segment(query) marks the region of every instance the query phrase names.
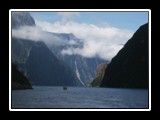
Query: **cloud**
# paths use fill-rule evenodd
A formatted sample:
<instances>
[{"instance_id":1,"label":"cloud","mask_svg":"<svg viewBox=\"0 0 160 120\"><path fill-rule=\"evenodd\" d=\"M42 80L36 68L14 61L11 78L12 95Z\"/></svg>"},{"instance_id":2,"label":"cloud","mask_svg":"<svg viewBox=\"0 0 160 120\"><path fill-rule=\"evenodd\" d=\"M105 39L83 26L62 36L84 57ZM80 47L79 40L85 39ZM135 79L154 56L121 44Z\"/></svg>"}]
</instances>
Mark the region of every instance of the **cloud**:
<instances>
[{"instance_id":1,"label":"cloud","mask_svg":"<svg viewBox=\"0 0 160 120\"><path fill-rule=\"evenodd\" d=\"M46 43L48 45L52 44L59 45L64 44L65 41L61 39L53 34L48 32L42 31L41 28L29 26L23 26L18 29L12 29L12 37L23 39L25 39L35 41L42 41Z\"/></svg>"},{"instance_id":2,"label":"cloud","mask_svg":"<svg viewBox=\"0 0 160 120\"><path fill-rule=\"evenodd\" d=\"M78 12L58 12L58 14L61 18L61 22L64 23L72 20L76 17L80 15L79 14Z\"/></svg>"},{"instance_id":3,"label":"cloud","mask_svg":"<svg viewBox=\"0 0 160 120\"><path fill-rule=\"evenodd\" d=\"M107 25L102 26L102 25L98 26L98 25L82 23L79 23L71 21L66 21L66 22L62 24L61 21L53 23L44 22L38 21L36 21L36 23L37 27L25 26L22 27L18 29L12 29L12 36L15 37L23 39L27 39L35 41L42 41L46 43L48 45L60 45L65 44L71 46L77 45L79 43L84 46L79 47L81 48L71 47L66 47L60 52L64 55L70 55L77 54L82 56L91 58L92 57L99 57L103 59L108 60L112 59L123 46L122 44L124 44L130 39L133 34L133 31L126 29L121 29ZM56 33L72 33L79 39L71 39L70 41L64 40L58 35L54 34ZM64 18L73 18L73 17L78 15L78 13L73 12L63 12L65 13L60 12L59 14L63 16L68 16Z\"/></svg>"},{"instance_id":4,"label":"cloud","mask_svg":"<svg viewBox=\"0 0 160 120\"><path fill-rule=\"evenodd\" d=\"M71 55L76 54L86 57L92 58L93 57L98 57L105 60L109 60L124 46L120 45L104 45L103 43L99 43L91 41L89 42L86 44L85 43L83 48L73 48L75 49L71 48L62 50L62 52L61 53L65 55L68 54L66 55Z\"/></svg>"},{"instance_id":5,"label":"cloud","mask_svg":"<svg viewBox=\"0 0 160 120\"><path fill-rule=\"evenodd\" d=\"M73 33L83 44L83 48L70 48L62 50L62 54L67 55L77 54L81 55L85 57L95 57L97 56L101 58L106 60L110 59L116 55L117 53L123 46L119 44L124 44L130 39L133 34L133 31L126 29L121 29L110 26L99 26L91 24L79 23L71 21L64 23L66 24L61 24L61 22L56 22L52 24L50 23L38 21L36 21L36 23L42 30L57 33ZM73 40L70 44L74 44Z\"/></svg>"}]
</instances>

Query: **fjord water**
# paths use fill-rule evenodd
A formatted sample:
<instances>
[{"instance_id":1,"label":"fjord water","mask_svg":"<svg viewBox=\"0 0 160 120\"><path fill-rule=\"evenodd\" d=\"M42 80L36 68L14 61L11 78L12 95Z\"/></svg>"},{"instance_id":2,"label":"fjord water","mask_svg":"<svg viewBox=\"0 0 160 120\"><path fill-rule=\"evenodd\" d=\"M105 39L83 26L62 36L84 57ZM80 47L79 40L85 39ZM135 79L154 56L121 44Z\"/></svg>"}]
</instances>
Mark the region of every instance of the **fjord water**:
<instances>
[{"instance_id":1,"label":"fjord water","mask_svg":"<svg viewBox=\"0 0 160 120\"><path fill-rule=\"evenodd\" d=\"M142 89L127 89L107 88L100 88L80 87L68 87L68 89L63 91L63 87L58 87L38 86L33 86L34 89L22 90L13 90L12 93L12 108L148 108L148 90Z\"/></svg>"}]
</instances>

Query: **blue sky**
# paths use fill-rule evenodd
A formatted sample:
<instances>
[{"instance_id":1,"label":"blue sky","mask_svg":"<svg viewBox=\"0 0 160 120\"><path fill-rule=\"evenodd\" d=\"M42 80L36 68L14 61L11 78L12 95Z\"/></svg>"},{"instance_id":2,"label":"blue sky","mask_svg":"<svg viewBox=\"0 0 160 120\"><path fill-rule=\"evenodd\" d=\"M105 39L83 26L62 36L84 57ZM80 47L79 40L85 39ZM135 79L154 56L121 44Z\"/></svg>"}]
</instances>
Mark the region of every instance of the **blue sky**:
<instances>
[{"instance_id":1,"label":"blue sky","mask_svg":"<svg viewBox=\"0 0 160 120\"><path fill-rule=\"evenodd\" d=\"M97 25L101 25L105 24L122 29L129 29L135 31L142 25L148 22L148 12L78 12L78 15L72 17L72 21L75 21L79 23L93 24ZM57 12L30 12L30 13L36 20L50 22L48 23L53 23L62 19L62 15L61 17Z\"/></svg>"}]
</instances>

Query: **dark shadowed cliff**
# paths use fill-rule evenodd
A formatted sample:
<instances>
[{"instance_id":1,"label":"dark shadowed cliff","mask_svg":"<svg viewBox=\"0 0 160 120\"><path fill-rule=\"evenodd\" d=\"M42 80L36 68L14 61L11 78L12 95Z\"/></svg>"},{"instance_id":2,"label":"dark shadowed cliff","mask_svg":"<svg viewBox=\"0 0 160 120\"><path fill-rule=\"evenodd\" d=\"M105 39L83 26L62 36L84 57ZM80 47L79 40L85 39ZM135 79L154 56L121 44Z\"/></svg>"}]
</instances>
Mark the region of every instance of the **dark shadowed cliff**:
<instances>
[{"instance_id":1,"label":"dark shadowed cliff","mask_svg":"<svg viewBox=\"0 0 160 120\"><path fill-rule=\"evenodd\" d=\"M138 29L133 36L118 53L112 60L110 64L108 66L105 72L105 74L101 85L99 86L104 87L109 87L128 88L148 88L149 75L148 70L149 72L148 53L148 24L145 24Z\"/></svg>"},{"instance_id":2,"label":"dark shadowed cliff","mask_svg":"<svg viewBox=\"0 0 160 120\"><path fill-rule=\"evenodd\" d=\"M23 73L18 70L16 66L12 63L12 76L11 81L12 79L12 84L11 85L13 90L18 89L31 89L32 87L28 79L24 74L23 76Z\"/></svg>"}]
</instances>

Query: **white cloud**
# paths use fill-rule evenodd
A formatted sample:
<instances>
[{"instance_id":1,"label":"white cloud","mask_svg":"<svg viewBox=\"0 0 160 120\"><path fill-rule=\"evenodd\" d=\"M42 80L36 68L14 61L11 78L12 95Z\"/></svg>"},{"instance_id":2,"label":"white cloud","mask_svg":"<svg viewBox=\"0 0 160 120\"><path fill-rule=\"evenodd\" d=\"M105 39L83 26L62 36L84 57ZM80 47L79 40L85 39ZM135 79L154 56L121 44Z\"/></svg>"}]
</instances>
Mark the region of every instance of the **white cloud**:
<instances>
[{"instance_id":1,"label":"white cloud","mask_svg":"<svg viewBox=\"0 0 160 120\"><path fill-rule=\"evenodd\" d=\"M28 26L22 26L24 27L20 27L19 29L12 29L12 37L14 37L24 39L35 41L42 41L46 43L47 45L52 44L59 45L64 43L66 41L64 41L58 37L53 34L52 34L48 32L42 31L41 28Z\"/></svg>"},{"instance_id":2,"label":"white cloud","mask_svg":"<svg viewBox=\"0 0 160 120\"><path fill-rule=\"evenodd\" d=\"M69 54L67 55L78 54L87 57L93 57L98 56L103 59L110 59L116 55L117 53L123 46L119 45L122 44L124 44L130 39L133 34L133 31L125 29L121 29L110 26L97 26L92 24L78 23L70 21L63 24L60 22L56 22L52 24L51 23L36 21L36 23L42 30L51 32L60 33L72 33L77 37L79 38L81 42L83 42L84 45L83 48L76 48L72 49L68 48L68 49L62 51L62 54ZM71 44L74 43L72 40Z\"/></svg>"},{"instance_id":3,"label":"white cloud","mask_svg":"<svg viewBox=\"0 0 160 120\"><path fill-rule=\"evenodd\" d=\"M12 36L15 37L23 39L27 39L37 41L43 41L48 45L60 45L62 44L75 45L79 43L73 39L74 40L67 41L63 40L59 37L54 34L53 34L49 32L58 33L73 33L78 39L80 43L84 43L82 48L71 48L67 47L67 48L62 50L61 53L65 55L69 55L76 54L81 55L85 57L93 57L97 56L101 58L106 60L110 59L116 55L119 50L124 46L120 45L121 44L125 44L133 34L133 31L132 31L125 29L121 29L110 26L99 26L91 24L79 23L70 21L62 24L61 22L56 22L52 24L47 22L36 21L36 23L37 27L34 27L24 26L18 29L13 29L12 32ZM69 15L67 16L71 16L73 15Z\"/></svg>"},{"instance_id":4,"label":"white cloud","mask_svg":"<svg viewBox=\"0 0 160 120\"><path fill-rule=\"evenodd\" d=\"M58 12L58 14L61 18L61 22L65 23L66 22L70 21L76 17L80 15L79 14L78 12Z\"/></svg>"}]
</instances>

